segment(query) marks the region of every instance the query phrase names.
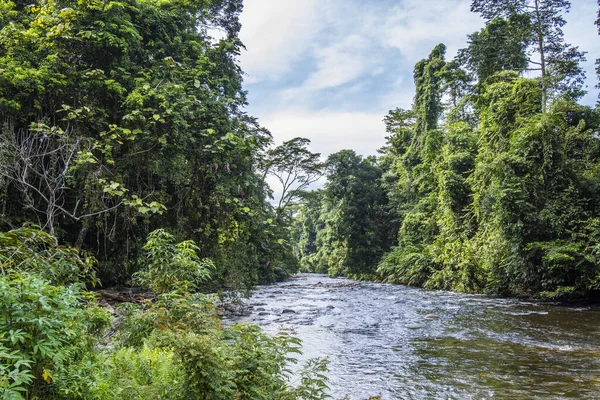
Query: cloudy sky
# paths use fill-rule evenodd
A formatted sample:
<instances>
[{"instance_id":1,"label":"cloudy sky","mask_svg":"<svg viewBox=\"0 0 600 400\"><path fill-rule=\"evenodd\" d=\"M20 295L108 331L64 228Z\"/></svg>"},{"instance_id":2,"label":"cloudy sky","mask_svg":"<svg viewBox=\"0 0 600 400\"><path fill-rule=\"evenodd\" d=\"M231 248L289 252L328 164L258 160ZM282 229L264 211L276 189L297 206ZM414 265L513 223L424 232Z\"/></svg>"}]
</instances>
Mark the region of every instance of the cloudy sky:
<instances>
[{"instance_id":1,"label":"cloudy sky","mask_svg":"<svg viewBox=\"0 0 600 400\"><path fill-rule=\"evenodd\" d=\"M247 49L240 58L250 105L247 110L272 132L277 144L297 136L312 139L311 149L325 155L348 147L363 155L376 154L376 149L384 144L385 133L382 119L388 110L398 107L410 108L414 90L412 71L415 63L426 56L437 43L444 42L448 48L448 58L454 57L458 48L466 47L466 35L481 28L483 23L479 16L469 12L470 0L245 0L244 12L241 17L242 29L240 36ZM582 101L593 106L598 95L593 61L600 56L600 40L594 25L597 8L596 0L571 0L572 6L564 31L567 41L587 51L588 96Z\"/></svg>"}]
</instances>

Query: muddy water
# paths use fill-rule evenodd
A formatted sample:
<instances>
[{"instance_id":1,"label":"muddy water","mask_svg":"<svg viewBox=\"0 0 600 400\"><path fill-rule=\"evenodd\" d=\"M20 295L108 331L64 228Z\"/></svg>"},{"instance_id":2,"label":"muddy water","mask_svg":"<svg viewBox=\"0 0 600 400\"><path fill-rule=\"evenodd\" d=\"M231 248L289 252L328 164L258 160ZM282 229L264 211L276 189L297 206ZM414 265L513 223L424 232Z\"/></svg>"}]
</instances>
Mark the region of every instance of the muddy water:
<instances>
[{"instance_id":1,"label":"muddy water","mask_svg":"<svg viewBox=\"0 0 600 400\"><path fill-rule=\"evenodd\" d=\"M600 309L584 307L574 308L443 292L429 292L409 287L336 279L311 274L301 275L291 281L259 288L247 302L251 311L250 315L235 318L235 322L254 322L268 332L276 332L282 324L294 330L303 341L303 358L324 357L329 358L329 385L334 398L366 399L377 394L383 399L600 399Z\"/></svg>"}]
</instances>

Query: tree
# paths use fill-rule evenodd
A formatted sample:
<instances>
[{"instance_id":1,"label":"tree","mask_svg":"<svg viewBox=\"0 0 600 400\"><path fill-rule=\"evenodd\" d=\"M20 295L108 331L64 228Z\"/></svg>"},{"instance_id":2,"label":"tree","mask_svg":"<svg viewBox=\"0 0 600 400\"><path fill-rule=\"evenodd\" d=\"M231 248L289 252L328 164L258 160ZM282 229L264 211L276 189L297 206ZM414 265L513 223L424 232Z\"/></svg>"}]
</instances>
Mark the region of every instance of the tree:
<instances>
[{"instance_id":1,"label":"tree","mask_svg":"<svg viewBox=\"0 0 600 400\"><path fill-rule=\"evenodd\" d=\"M277 216L281 216L288 206L302 194L311 184L316 182L322 176L325 164L321 162L319 153L313 153L308 150L309 139L297 137L283 143L267 152L263 177L271 175L277 178L281 185L282 191L276 207Z\"/></svg>"},{"instance_id":2,"label":"tree","mask_svg":"<svg viewBox=\"0 0 600 400\"><path fill-rule=\"evenodd\" d=\"M413 74L416 88L414 103L414 108L416 116L416 129L418 133L423 133L429 130L436 129L443 109L441 100L443 80L440 74L446 64L445 60L446 46L443 44L438 44L431 52L427 59L424 59L416 63Z\"/></svg>"},{"instance_id":3,"label":"tree","mask_svg":"<svg viewBox=\"0 0 600 400\"><path fill-rule=\"evenodd\" d=\"M469 78L457 62L444 62L441 45L415 67L416 92L413 110L391 110L384 120L389 136L379 164L386 170L381 181L399 225L397 242L380 260L377 272L384 281L422 286L428 288L511 295L533 295L551 299L583 297L593 294L600 283L596 241L599 234L596 178L599 159L597 134L598 115L588 108L576 105L574 88L561 92L562 78L552 67L550 45L543 49L546 65L545 80L518 77L529 67L528 51L535 50L535 29L530 27L534 17L526 14L528 2L506 1L476 2L490 12L486 28L470 36L470 47L461 51L458 61L477 77L476 91L471 91ZM545 89L555 97L543 113L542 93ZM552 36L554 44L563 42L560 36ZM515 5L524 5L522 10L510 8Z\"/></svg>"},{"instance_id":4,"label":"tree","mask_svg":"<svg viewBox=\"0 0 600 400\"><path fill-rule=\"evenodd\" d=\"M294 224L292 228L291 238L294 244L294 252L299 261L301 271L308 272L327 273L327 268L320 269L315 261L317 252L321 249L317 241L317 237L325 228L325 217L323 211L324 194L322 189L317 189L307 193L302 196L302 202L300 207L294 218Z\"/></svg>"},{"instance_id":5,"label":"tree","mask_svg":"<svg viewBox=\"0 0 600 400\"><path fill-rule=\"evenodd\" d=\"M324 190L314 192L306 197L305 201L296 217L296 253L300 255L300 263L303 268L317 272L326 272L333 276L342 275L357 278L372 278L375 267L379 259L387 249L396 230L385 193L380 184L382 173L374 157L363 158L351 150L343 150L329 156L327 162L327 182Z\"/></svg>"},{"instance_id":6,"label":"tree","mask_svg":"<svg viewBox=\"0 0 600 400\"><path fill-rule=\"evenodd\" d=\"M527 41L530 57L528 61L534 66L531 70L539 70L541 75L540 79L543 110L545 112L551 98L563 95L575 99L584 95L583 82L585 75L579 63L585 60L585 52L580 52L578 48L564 42L564 35L562 29L566 22L561 14L570 10L570 2L566 0L473 0L471 7L472 11L481 13L488 22L500 17L509 20L524 17L528 22L529 29ZM535 61L531 57L535 52L539 56Z\"/></svg>"},{"instance_id":7,"label":"tree","mask_svg":"<svg viewBox=\"0 0 600 400\"><path fill-rule=\"evenodd\" d=\"M415 127L415 114L414 110L409 110L398 108L390 110L383 120L388 134L386 138L387 142L385 147L380 152L385 155L388 151L397 156L401 156L406 152L411 143Z\"/></svg>"},{"instance_id":8,"label":"tree","mask_svg":"<svg viewBox=\"0 0 600 400\"><path fill-rule=\"evenodd\" d=\"M325 193L334 204L338 203L338 214L341 219L338 223L337 230L338 234L346 242L347 253L342 269L337 271L329 271L333 275L342 274L347 276L362 277L371 277L380 258L388 249L397 229L386 194L381 185L382 170L377 164L376 158L372 156L364 158L347 149L331 155L328 159L328 182L325 189Z\"/></svg>"},{"instance_id":9,"label":"tree","mask_svg":"<svg viewBox=\"0 0 600 400\"><path fill-rule=\"evenodd\" d=\"M150 233L144 248L146 255L144 259L144 268L133 275L133 280L142 287L151 289L157 294L169 293L176 290L191 291L198 288L199 284L210 278L210 270L213 266L211 261L206 259L200 260L196 253L199 249L193 241L188 240L175 244L173 235L160 229Z\"/></svg>"},{"instance_id":10,"label":"tree","mask_svg":"<svg viewBox=\"0 0 600 400\"><path fill-rule=\"evenodd\" d=\"M77 221L109 212L125 204L132 204L132 199L128 199L124 196L127 191L121 184L100 179L96 183L88 186L87 196L80 195L70 187L74 182L81 166L87 163L86 158L92 158L92 145L84 145L85 140L69 131L64 132L58 127L51 128L40 123L34 130L20 130L16 132L10 128L3 130L0 140L0 178L9 183L18 191L18 196L15 196L37 221L38 225L53 235L55 234L55 222L58 217L67 218ZM148 206L162 208L156 202ZM81 246L79 237L76 245ZM95 171L100 175L102 171Z\"/></svg>"},{"instance_id":11,"label":"tree","mask_svg":"<svg viewBox=\"0 0 600 400\"><path fill-rule=\"evenodd\" d=\"M600 0L598 0L598 5L599 7L597 19L595 23L598 29L598 33L600 34ZM596 61L596 72L599 78L600 78L600 59L599 57ZM600 83L595 86L598 88L600 88ZM600 105L600 101L596 104ZM599 97L600 99L600 95L599 93Z\"/></svg>"},{"instance_id":12,"label":"tree","mask_svg":"<svg viewBox=\"0 0 600 400\"><path fill-rule=\"evenodd\" d=\"M457 57L461 64L465 65L469 71L475 74L479 83L483 83L490 77L496 73L505 70L526 71L529 61L526 51L528 43L529 20L526 16L515 14L506 19L497 17L487 23L483 29L468 36L469 47L459 50Z\"/></svg>"}]
</instances>

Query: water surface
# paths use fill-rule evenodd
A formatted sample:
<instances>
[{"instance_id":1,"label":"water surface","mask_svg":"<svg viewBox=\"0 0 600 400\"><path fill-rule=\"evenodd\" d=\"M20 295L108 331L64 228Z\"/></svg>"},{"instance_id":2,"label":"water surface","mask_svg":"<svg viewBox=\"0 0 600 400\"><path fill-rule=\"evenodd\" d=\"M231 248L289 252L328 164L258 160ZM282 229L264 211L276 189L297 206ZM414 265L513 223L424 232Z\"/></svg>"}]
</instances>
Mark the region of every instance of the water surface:
<instances>
[{"instance_id":1,"label":"water surface","mask_svg":"<svg viewBox=\"0 0 600 400\"><path fill-rule=\"evenodd\" d=\"M315 357L329 358L329 385L335 398L366 399L370 396L380 395L382 399L600 399L600 309L587 307L568 307L445 292L431 292L409 287L329 278L325 275L303 274L290 281L259 288L247 302L251 311L250 315L236 318L234 322L254 322L273 334L282 325L292 329L303 342L302 360Z\"/></svg>"}]
</instances>

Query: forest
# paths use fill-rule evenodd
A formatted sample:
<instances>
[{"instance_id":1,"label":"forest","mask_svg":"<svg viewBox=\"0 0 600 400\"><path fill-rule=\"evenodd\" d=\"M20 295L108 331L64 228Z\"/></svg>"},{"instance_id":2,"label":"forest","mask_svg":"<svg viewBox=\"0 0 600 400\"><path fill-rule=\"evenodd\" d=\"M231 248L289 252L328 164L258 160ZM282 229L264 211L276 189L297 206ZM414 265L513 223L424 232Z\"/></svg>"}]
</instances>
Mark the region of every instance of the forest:
<instances>
[{"instance_id":1,"label":"forest","mask_svg":"<svg viewBox=\"0 0 600 400\"><path fill-rule=\"evenodd\" d=\"M571 7L568 1L496 1L474 0L470 9L485 18L486 27L468 36L468 44L453 60L446 60L444 43L436 46L426 59L417 62L414 68L415 95L412 109L393 109L384 117L388 137L378 156L364 158L350 150L343 150L328 157L325 188L308 193L294 220L295 250L303 270L453 291L557 300L598 299L600 287L600 160L599 109L577 103L585 92L581 63L586 53L564 42L564 13Z\"/></svg>"},{"instance_id":2,"label":"forest","mask_svg":"<svg viewBox=\"0 0 600 400\"><path fill-rule=\"evenodd\" d=\"M600 289L600 110L577 103L585 92L581 65L586 53L564 42L566 0L473 0L471 8L486 21L485 28L468 36L468 45L449 61L442 43L414 67L415 94L412 109L393 109L384 117L388 142L378 155L363 157L345 149L324 158L310 151L310 140L298 137L276 146L270 132L244 110L248 106L238 59L245 46L239 38L242 0L56 0L46 1L0 0L0 393L4 399L326 399L326 360L311 359L301 368L296 385L289 383L291 356L300 350L298 340L287 331L271 337L252 325L222 326L217 305L225 295L287 278L299 270L434 289L558 300L598 299ZM144 292L143 299L111 309L100 304L97 288L132 287ZM266 183L269 178L279 181L284 191L278 194ZM323 176L327 180L323 189L311 189Z\"/></svg>"}]
</instances>

